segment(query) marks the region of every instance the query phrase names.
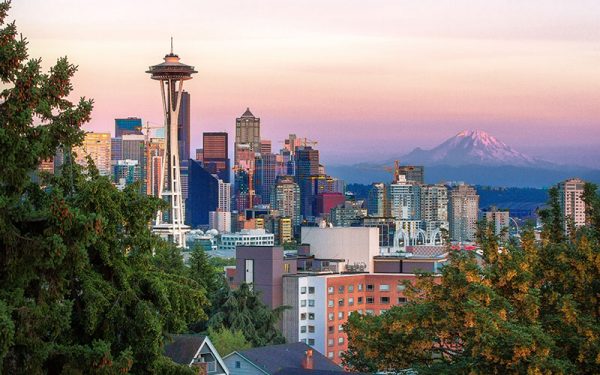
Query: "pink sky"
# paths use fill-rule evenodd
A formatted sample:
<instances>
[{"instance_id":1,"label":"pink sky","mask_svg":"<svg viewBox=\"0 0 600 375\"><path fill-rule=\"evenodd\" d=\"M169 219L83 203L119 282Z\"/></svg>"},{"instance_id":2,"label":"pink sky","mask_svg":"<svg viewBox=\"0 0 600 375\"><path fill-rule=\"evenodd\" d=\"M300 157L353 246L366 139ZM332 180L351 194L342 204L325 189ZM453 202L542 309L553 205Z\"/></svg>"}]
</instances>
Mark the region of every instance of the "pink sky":
<instances>
[{"instance_id":1,"label":"pink sky","mask_svg":"<svg viewBox=\"0 0 600 375\"><path fill-rule=\"evenodd\" d=\"M426 1L197 1L134 1L16 0L9 18L16 20L20 32L29 39L31 57L42 57L47 67L63 54L80 67L74 82L76 94L95 98L95 109L88 130L113 131L115 117L136 116L155 123L162 123L158 85L144 73L148 66L161 62L169 47L169 36L175 37L175 53L199 72L185 87L192 95L192 148L200 147L202 131L234 131L235 118L248 107L261 118L262 136L275 142L292 133L319 140L319 147L326 160L337 161L404 154L417 146L430 148L463 129L483 129L516 148L540 154L553 147L590 147L600 142L600 1ZM354 159L342 159L353 153Z\"/></svg>"}]
</instances>

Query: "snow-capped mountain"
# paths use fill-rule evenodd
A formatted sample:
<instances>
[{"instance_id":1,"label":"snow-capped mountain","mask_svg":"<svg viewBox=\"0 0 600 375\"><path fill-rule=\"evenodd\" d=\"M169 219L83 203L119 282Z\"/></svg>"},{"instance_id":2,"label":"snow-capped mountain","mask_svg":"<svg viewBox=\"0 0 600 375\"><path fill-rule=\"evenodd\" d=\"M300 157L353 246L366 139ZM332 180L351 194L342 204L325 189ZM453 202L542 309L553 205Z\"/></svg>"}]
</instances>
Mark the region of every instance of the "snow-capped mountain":
<instances>
[{"instance_id":1,"label":"snow-capped mountain","mask_svg":"<svg viewBox=\"0 0 600 375\"><path fill-rule=\"evenodd\" d=\"M461 165L483 165L498 166L502 165L521 166L531 166L549 163L531 157L516 150L483 131L479 130L464 130L431 150L424 150L418 147L400 159L403 164L440 165L460 166Z\"/></svg>"}]
</instances>

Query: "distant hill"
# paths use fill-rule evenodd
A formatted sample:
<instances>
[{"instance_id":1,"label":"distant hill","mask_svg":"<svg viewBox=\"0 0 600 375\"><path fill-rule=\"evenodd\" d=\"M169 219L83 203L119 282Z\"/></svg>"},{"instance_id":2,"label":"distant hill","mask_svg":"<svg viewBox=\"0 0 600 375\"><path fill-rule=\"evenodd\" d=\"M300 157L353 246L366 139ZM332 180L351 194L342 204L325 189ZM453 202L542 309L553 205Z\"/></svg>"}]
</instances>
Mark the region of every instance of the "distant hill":
<instances>
[{"instance_id":1,"label":"distant hill","mask_svg":"<svg viewBox=\"0 0 600 375\"><path fill-rule=\"evenodd\" d=\"M425 182L434 183L449 181L463 181L470 184L512 187L547 187L570 177L578 177L591 182L600 183L600 170L571 166L562 166L531 157L514 149L483 131L462 131L431 150L425 150L418 148L407 154L398 158L402 165L425 165ZM393 159L379 163L365 163L350 165L327 166L328 173L351 183L369 184L373 182L390 181L393 176L384 169L392 165Z\"/></svg>"}]
</instances>

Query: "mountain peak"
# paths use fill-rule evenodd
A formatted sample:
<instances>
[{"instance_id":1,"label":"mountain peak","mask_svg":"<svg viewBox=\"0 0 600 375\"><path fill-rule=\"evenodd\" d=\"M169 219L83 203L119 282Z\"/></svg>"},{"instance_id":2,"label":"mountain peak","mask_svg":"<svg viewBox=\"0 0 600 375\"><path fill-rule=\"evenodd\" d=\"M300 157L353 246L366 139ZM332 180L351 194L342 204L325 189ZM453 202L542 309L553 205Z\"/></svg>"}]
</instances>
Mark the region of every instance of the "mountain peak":
<instances>
[{"instance_id":1,"label":"mountain peak","mask_svg":"<svg viewBox=\"0 0 600 375\"><path fill-rule=\"evenodd\" d=\"M416 149L404 157L405 162L410 162L428 165L442 164L451 165L500 165L531 166L538 162L533 158L514 149L483 130L463 130L436 147L430 150L426 150Z\"/></svg>"}]
</instances>

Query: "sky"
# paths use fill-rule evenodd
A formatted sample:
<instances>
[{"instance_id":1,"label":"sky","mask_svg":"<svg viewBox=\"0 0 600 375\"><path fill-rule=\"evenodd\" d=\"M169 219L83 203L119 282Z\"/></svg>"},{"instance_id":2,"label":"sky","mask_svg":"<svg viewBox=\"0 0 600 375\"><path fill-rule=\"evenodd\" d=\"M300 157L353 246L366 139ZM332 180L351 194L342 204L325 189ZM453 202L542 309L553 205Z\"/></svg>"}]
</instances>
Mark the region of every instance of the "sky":
<instances>
[{"instance_id":1,"label":"sky","mask_svg":"<svg viewBox=\"0 0 600 375\"><path fill-rule=\"evenodd\" d=\"M191 95L192 150L200 146L203 131L228 131L233 137L236 119L248 108L261 120L261 136L272 140L274 149L290 133L318 141L323 161L338 164L387 159L405 154L416 147L431 148L464 129L482 129L521 151L552 160L600 166L600 1L596 0L485 0L430 0L408 1L321 0L285 1L112 0L94 1L68 0L14 0L9 19L15 19L19 31L28 39L30 57L40 57L48 69L61 55L80 67L74 79L74 98L84 96L94 98L93 120L85 127L91 131L114 131L114 118L133 116L162 125L160 86L145 73L148 66L158 64L169 50L170 37L174 37L174 50L184 63L195 66L198 73L183 86Z\"/></svg>"}]
</instances>

